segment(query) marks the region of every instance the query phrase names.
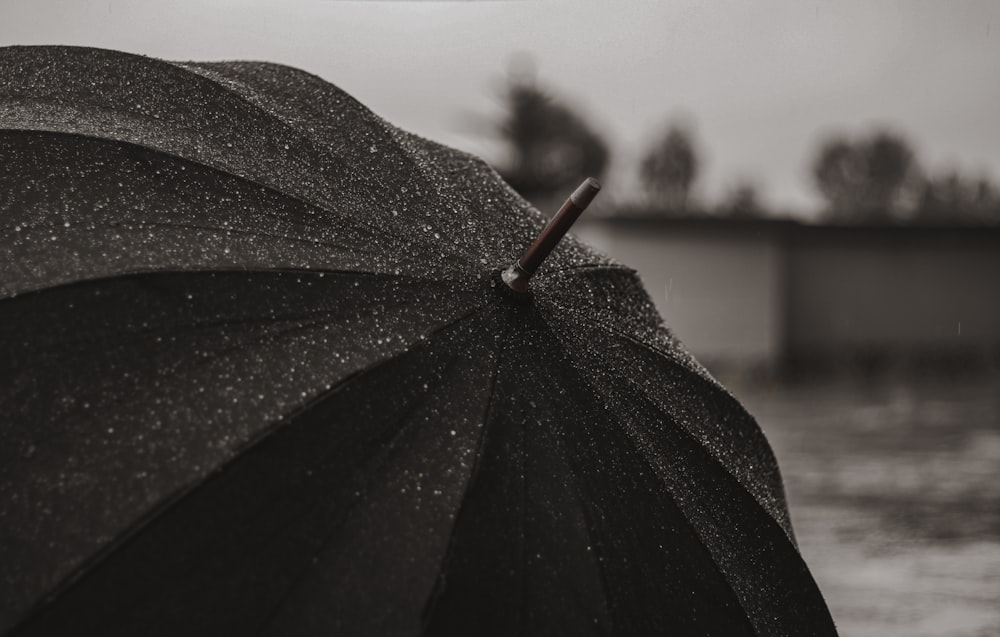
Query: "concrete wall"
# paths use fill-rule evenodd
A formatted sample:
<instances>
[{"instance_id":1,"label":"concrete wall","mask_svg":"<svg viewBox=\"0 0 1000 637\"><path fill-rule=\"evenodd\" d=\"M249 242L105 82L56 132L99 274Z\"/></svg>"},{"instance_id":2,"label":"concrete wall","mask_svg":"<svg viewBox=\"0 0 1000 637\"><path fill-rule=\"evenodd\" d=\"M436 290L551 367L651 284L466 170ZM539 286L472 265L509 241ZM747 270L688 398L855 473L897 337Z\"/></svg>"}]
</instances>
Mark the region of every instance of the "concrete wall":
<instances>
[{"instance_id":1,"label":"concrete wall","mask_svg":"<svg viewBox=\"0 0 1000 637\"><path fill-rule=\"evenodd\" d=\"M800 356L834 357L842 353L872 353L930 355L995 350L1000 349L1000 237L997 232L968 230L833 228L805 228L795 231L787 243L788 286L786 307L789 351Z\"/></svg>"},{"instance_id":2,"label":"concrete wall","mask_svg":"<svg viewBox=\"0 0 1000 637\"><path fill-rule=\"evenodd\" d=\"M636 218L593 221L577 233L615 258L637 269L665 320L695 356L707 363L774 366L788 359L845 359L872 354L908 357L966 355L1000 356L1000 228L888 228L803 226L792 222L655 219Z\"/></svg>"},{"instance_id":3,"label":"concrete wall","mask_svg":"<svg viewBox=\"0 0 1000 637\"><path fill-rule=\"evenodd\" d=\"M704 362L731 363L742 366L770 365L780 357L783 337L782 296L782 253L773 231L747 231L718 224L671 224L668 229L660 225L635 221L584 225L577 234L611 256L636 269L666 322L693 354Z\"/></svg>"}]
</instances>

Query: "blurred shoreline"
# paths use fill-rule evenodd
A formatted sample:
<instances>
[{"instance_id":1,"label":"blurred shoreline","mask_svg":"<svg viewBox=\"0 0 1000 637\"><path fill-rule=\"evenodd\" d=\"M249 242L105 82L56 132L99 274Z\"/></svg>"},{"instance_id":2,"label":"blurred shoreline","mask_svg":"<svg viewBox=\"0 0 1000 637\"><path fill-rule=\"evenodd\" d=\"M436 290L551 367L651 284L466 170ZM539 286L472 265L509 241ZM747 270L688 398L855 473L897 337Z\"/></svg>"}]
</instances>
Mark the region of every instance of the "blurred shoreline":
<instances>
[{"instance_id":1,"label":"blurred shoreline","mask_svg":"<svg viewBox=\"0 0 1000 637\"><path fill-rule=\"evenodd\" d=\"M729 379L729 387L759 422L778 458L800 549L824 595L843 637L983 637L1000 634L1000 479L1000 369L985 370L931 371L886 370L878 374L823 376L800 382L766 384Z\"/></svg>"}]
</instances>

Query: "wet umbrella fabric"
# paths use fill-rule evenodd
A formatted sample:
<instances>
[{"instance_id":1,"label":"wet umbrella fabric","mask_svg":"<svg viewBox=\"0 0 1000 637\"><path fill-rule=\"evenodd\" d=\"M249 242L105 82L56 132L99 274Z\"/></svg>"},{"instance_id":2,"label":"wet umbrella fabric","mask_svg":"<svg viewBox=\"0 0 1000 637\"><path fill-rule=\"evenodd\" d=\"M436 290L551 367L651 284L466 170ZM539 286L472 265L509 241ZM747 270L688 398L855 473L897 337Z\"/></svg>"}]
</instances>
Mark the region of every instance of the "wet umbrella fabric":
<instances>
[{"instance_id":1,"label":"wet umbrella fabric","mask_svg":"<svg viewBox=\"0 0 1000 637\"><path fill-rule=\"evenodd\" d=\"M634 272L567 238L533 279L531 296L503 294L492 275L515 260L545 220L477 159L397 130L319 77L265 63L172 63L110 51L61 47L0 48L0 411L0 633L12 635L97 634L200 634L351 635L527 634L834 635L823 600L796 550L774 457L753 419L685 353L662 325Z\"/></svg>"}]
</instances>

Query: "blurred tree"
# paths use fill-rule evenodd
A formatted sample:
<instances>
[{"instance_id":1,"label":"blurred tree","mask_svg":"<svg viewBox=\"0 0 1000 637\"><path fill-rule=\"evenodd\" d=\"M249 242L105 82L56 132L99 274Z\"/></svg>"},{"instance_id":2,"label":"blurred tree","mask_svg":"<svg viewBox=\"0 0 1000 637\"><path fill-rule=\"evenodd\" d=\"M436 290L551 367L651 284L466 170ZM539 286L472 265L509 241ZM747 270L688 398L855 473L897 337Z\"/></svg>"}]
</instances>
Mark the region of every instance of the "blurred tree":
<instances>
[{"instance_id":1,"label":"blurred tree","mask_svg":"<svg viewBox=\"0 0 1000 637\"><path fill-rule=\"evenodd\" d=\"M689 207L691 190L698 176L699 163L692 134L687 128L673 124L660 139L649 150L640 164L640 180L655 205L663 206L667 211L680 212L687 211Z\"/></svg>"},{"instance_id":2,"label":"blurred tree","mask_svg":"<svg viewBox=\"0 0 1000 637\"><path fill-rule=\"evenodd\" d=\"M914 221L918 223L941 224L1000 224L1000 194L992 183L984 178L970 179L954 171L926 180L914 216Z\"/></svg>"},{"instance_id":3,"label":"blurred tree","mask_svg":"<svg viewBox=\"0 0 1000 637\"><path fill-rule=\"evenodd\" d=\"M760 202L757 187L749 181L743 181L732 188L717 209L717 214L734 218L761 218L767 216L766 211Z\"/></svg>"},{"instance_id":4,"label":"blurred tree","mask_svg":"<svg viewBox=\"0 0 1000 637\"><path fill-rule=\"evenodd\" d=\"M813 165L813 175L817 186L827 201L829 215L838 221L857 222L887 221L903 216L913 204L922 180L915 156L909 145L901 136L880 130L867 138L854 141L840 137L829 139L821 146Z\"/></svg>"},{"instance_id":5,"label":"blurred tree","mask_svg":"<svg viewBox=\"0 0 1000 637\"><path fill-rule=\"evenodd\" d=\"M507 165L499 167L499 171L508 183L529 200L545 199L554 196L563 196L588 176L599 178L603 175L608 163L609 155L607 144L573 109L538 87L535 82L534 73L510 73L503 95L507 113L499 125L499 132L508 145L509 159Z\"/></svg>"}]
</instances>

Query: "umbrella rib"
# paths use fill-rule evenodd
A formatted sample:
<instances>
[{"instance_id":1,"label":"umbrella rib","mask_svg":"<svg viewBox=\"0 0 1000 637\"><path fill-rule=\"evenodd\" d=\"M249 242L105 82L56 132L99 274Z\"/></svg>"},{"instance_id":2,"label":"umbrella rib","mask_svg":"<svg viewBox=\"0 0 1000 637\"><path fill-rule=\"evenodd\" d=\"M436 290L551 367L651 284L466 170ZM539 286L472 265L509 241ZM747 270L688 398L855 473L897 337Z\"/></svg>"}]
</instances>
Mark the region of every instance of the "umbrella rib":
<instances>
[{"instance_id":1,"label":"umbrella rib","mask_svg":"<svg viewBox=\"0 0 1000 637\"><path fill-rule=\"evenodd\" d=\"M211 358L198 359L193 366L188 367L188 371L202 369L230 353L245 350L248 346L268 340L279 340L291 334L313 328L319 325L329 324L321 320L315 320L293 326L289 326L271 333L263 334L249 340L241 345L229 347L215 352ZM53 434L49 436L36 438L37 440L49 442L57 438L59 434ZM165 369L174 373L186 360L181 360L175 365ZM237 322L229 323L223 322L214 323L209 327L215 327L223 325L236 325L244 322ZM125 393L119 397L119 401L124 400ZM237 454L242 453L242 449L235 452ZM130 397L134 398L136 394L131 394Z\"/></svg>"},{"instance_id":2,"label":"umbrella rib","mask_svg":"<svg viewBox=\"0 0 1000 637\"><path fill-rule=\"evenodd\" d=\"M263 117L299 137L307 139L317 153L336 164L337 155L326 149L326 144L300 128L299 123L272 109L266 104L270 97L259 92L240 78L229 75L225 63L187 63L154 60L210 83ZM440 191L442 186L449 187L448 183L431 173L416 155L420 151L411 147L407 138L415 136L396 127L369 109L344 91L340 91L376 123L382 126L387 136L410 165L430 181L437 195L443 202L447 200ZM311 164L291 155L290 160L300 168L311 169ZM365 225L384 234L385 228L372 223ZM249 95L233 88L232 84L238 84L247 89ZM279 191L305 203L298 197ZM306 74L313 78L322 81L318 76ZM407 237L401 235L396 238L405 240ZM196 134L196 130L184 128ZM147 63L155 59L144 59ZM325 210L325 206L316 206Z\"/></svg>"},{"instance_id":3,"label":"umbrella rib","mask_svg":"<svg viewBox=\"0 0 1000 637\"><path fill-rule=\"evenodd\" d=\"M88 104L92 112L98 112L106 114L118 119L131 119L163 127L168 126L175 130L183 131L193 137L200 137L203 133L197 129L182 125L170 120L165 120L126 109L120 111L99 106ZM251 103L243 96L211 79L169 62L165 63L174 68L208 80L214 84L224 89L227 94L235 97L241 102L260 114L267 120L283 129L282 134L290 133L297 137L303 137L302 133L296 130L286 122L258 106ZM61 113L70 112L76 113L76 105L68 106L63 102L56 99L40 97L6 99L2 101L20 106L32 107L39 104L47 106L51 110L57 110ZM301 169L311 168L309 164L294 156L290 156L290 161ZM124 141L117 138L97 137L101 139ZM148 62L159 61L154 58L145 58ZM8 130L31 130L22 128Z\"/></svg>"},{"instance_id":4,"label":"umbrella rib","mask_svg":"<svg viewBox=\"0 0 1000 637\"><path fill-rule=\"evenodd\" d=\"M526 608L527 604L527 576L526 526L525 522L527 501L527 478L525 468L527 452L527 443L524 419L521 418L518 436L521 452L518 456L518 461L520 477L520 492L519 523L520 531L518 535L519 543L520 566L519 570L520 576L520 590L519 635L525 635L527 628Z\"/></svg>"},{"instance_id":5,"label":"umbrella rib","mask_svg":"<svg viewBox=\"0 0 1000 637\"><path fill-rule=\"evenodd\" d=\"M643 434L626 425L615 413L606 408L599 407L610 421L615 423L620 430L625 434L625 440L630 441L631 447L655 475L660 475L660 467L647 454L644 450L651 447L644 438ZM601 396L605 393L589 378L578 371L576 365L572 364L574 357L558 335L558 331L553 329L551 325L546 324L546 328L557 345L565 360L569 363L566 367L576 379L575 386L589 388L589 394L596 396ZM707 549L704 551L717 572L721 576L727 587L733 594L734 598L739 602L746 617L746 611L742 601L726 577L719 564ZM683 514L683 510L678 506L672 493L667 492L672 502L682 514L680 517L683 523L699 540L701 537ZM644 396L639 396L656 413L664 413L657 406L653 404ZM598 562L599 573L605 575ZM756 630L750 625L752 634L757 634ZM638 436L643 439L637 442L633 436ZM691 436L685 430L683 435ZM571 471L574 465L570 461ZM576 473L573 472L575 483ZM601 581L605 586L607 582ZM694 439L695 444L700 444ZM768 514L767 519L772 519ZM665 413L663 416L669 418ZM590 532L588 527L588 537Z\"/></svg>"},{"instance_id":6,"label":"umbrella rib","mask_svg":"<svg viewBox=\"0 0 1000 637\"><path fill-rule=\"evenodd\" d=\"M570 311L576 316L586 321L592 326L600 329L610 335L622 338L637 346L641 347L656 355L661 356L670 364L686 372L697 372L696 376L706 383L705 387L725 400L754 423L762 440L767 444L766 439L753 418L748 414L743 406L721 385L705 372L694 370L677 360L668 353L653 345L640 340L633 336L617 330L610 326L595 322L584 314ZM715 455L709 452L711 456L727 474L733 477L740 486L771 520L776 518L765 508L756 495L751 492L738 477L733 474ZM789 521L789 530L784 531L792 544L796 544ZM772 460L776 462L773 451L768 444ZM622 377L623 382L630 382L627 378ZM684 429L686 435L691 436L690 432ZM645 393L638 389L647 401ZM662 411L659 407L655 407L658 411Z\"/></svg>"},{"instance_id":7,"label":"umbrella rib","mask_svg":"<svg viewBox=\"0 0 1000 637\"><path fill-rule=\"evenodd\" d=\"M71 571L42 598L25 613L18 625L28 621L84 578L115 552L118 547L130 541L174 506L206 484L205 480L178 489L156 505L134 523ZM366 368L353 373L333 385L324 392L316 396L296 411L275 422L258 433L241 445L233 449L231 458L213 471L213 475L220 473L246 453L292 423L298 415L308 410L332 394L340 391L350 383L354 382L364 373L388 364L396 358L394 354ZM428 338L468 319L476 314L483 306L479 306L453 320L438 327L427 334Z\"/></svg>"},{"instance_id":8,"label":"umbrella rib","mask_svg":"<svg viewBox=\"0 0 1000 637\"><path fill-rule=\"evenodd\" d=\"M673 424L672 430L677 432L696 448L705 451L707 457L720 466L728 480L735 484L738 488L754 505L761 515L763 524L772 528L776 535L787 540L792 548L792 553L801 564L802 560L793 539L779 522L763 506L741 481L725 468L690 432L680 426L632 382L627 379L622 380L631 387L639 400L654 412L663 414L664 418ZM636 430L620 420L616 414L609 412L611 418L626 435L626 439L631 441L633 447L657 476L667 469L659 465L642 450L653 447L641 431ZM733 591L735 598L743 609L746 619L750 616L741 597L737 593L714 556L706 550L708 556L728 588ZM589 380L574 371L581 383L585 384L597 395L602 395L601 390ZM698 538L702 537L688 520L686 516L682 515L682 521ZM751 629L754 634L761 634L752 624ZM560 348L566 350L559 338ZM641 439L635 441L636 436Z\"/></svg>"},{"instance_id":9,"label":"umbrella rib","mask_svg":"<svg viewBox=\"0 0 1000 637\"><path fill-rule=\"evenodd\" d=\"M208 80L216 84L229 94L258 111L264 113L266 117L276 121L312 142L318 153L333 158L337 156L327 151L324 144L317 145L313 136L300 130L298 123L258 103L255 99L267 101L269 96L257 93L256 89L248 85L240 77L232 77L226 73L227 69L224 62L215 64L183 63L170 63L188 72ZM450 188L450 182L442 179L428 170L426 162L422 162L417 156L421 151L412 147L409 141L414 135L396 127L346 93L341 92L361 108L361 112L371 116L375 123L379 124L402 157L406 159L411 166L427 179L441 202L446 203L448 199L441 192L441 187ZM255 95L252 97L234 89L230 82L239 84ZM385 228L369 223L371 228L384 232ZM211 76L216 74L225 77L225 82ZM323 81L317 76L307 74L311 77ZM413 238L400 236L404 240Z\"/></svg>"},{"instance_id":10,"label":"umbrella rib","mask_svg":"<svg viewBox=\"0 0 1000 637\"><path fill-rule=\"evenodd\" d=\"M449 543L435 578L435 585L431 591L425 604L422 615L425 629L429 619L432 615L440 597L445 593L442 583L444 574L453 557L454 545L452 541L454 529L462 515L466 498L472 486L476 482L481 467L487 434L495 408L496 396L495 390L507 335L510 328L505 325L498 341L499 346L496 351L496 358L490 383L489 394L490 398L483 416L483 425L467 481L460 500L461 504L455 514L449 534Z\"/></svg>"},{"instance_id":11,"label":"umbrella rib","mask_svg":"<svg viewBox=\"0 0 1000 637\"><path fill-rule=\"evenodd\" d=\"M620 271L631 274L637 274L637 271L624 265L613 262L608 263L595 263L571 265L550 271L546 274L549 276L556 276L582 270L615 271Z\"/></svg>"},{"instance_id":12,"label":"umbrella rib","mask_svg":"<svg viewBox=\"0 0 1000 637\"><path fill-rule=\"evenodd\" d=\"M593 561L600 578L602 597L604 599L609 618L614 621L611 615L609 600L611 596L611 588L607 580L607 573L600 558L601 550L601 543L596 541L592 529L593 518L585 505L586 500L584 496L578 464L566 451L566 445L563 439L563 427L559 426L558 431L554 436L558 450L570 470L573 486L572 490L585 521L585 530L592 549L591 553L594 557Z\"/></svg>"},{"instance_id":13,"label":"umbrella rib","mask_svg":"<svg viewBox=\"0 0 1000 637\"><path fill-rule=\"evenodd\" d=\"M347 244L326 241L310 237L296 237L260 231L250 231L227 227L193 224L154 221L152 222L133 224L129 223L107 224L107 228L119 227L131 229L142 229L149 227L177 228L210 231L217 231L221 234L231 234L279 239L294 242L338 248L355 248ZM359 251L376 255L376 251L359 249ZM305 229L305 224L296 224L301 226ZM274 216L272 213L267 216Z\"/></svg>"},{"instance_id":14,"label":"umbrella rib","mask_svg":"<svg viewBox=\"0 0 1000 637\"><path fill-rule=\"evenodd\" d=\"M574 315L574 317L586 322L591 326L599 329L610 335L625 339L655 354L665 358L675 365L680 367L684 370L695 373L734 400L727 390L723 387L704 369L699 366L692 366L686 365L683 359L678 359L674 354L655 345L644 341L622 330L617 329L612 325L595 319L592 315L577 310L569 306L561 305L555 305L561 310Z\"/></svg>"},{"instance_id":15,"label":"umbrella rib","mask_svg":"<svg viewBox=\"0 0 1000 637\"><path fill-rule=\"evenodd\" d=\"M300 131L299 123L278 112L272 111L267 103L269 96L258 92L255 88L245 83L242 78L229 73L225 63L166 63L213 83L230 95L270 119L308 139L323 156L336 157L325 149L325 144L316 144L317 140L307 132ZM449 181L443 179L428 169L428 163L421 160L419 156L424 151L412 145L411 140L418 137L393 125L374 112L366 108L352 96L341 90L342 95L347 97L376 123L382 126L387 137L413 168L426 178L440 200L446 203L448 198L441 192L443 188L456 192ZM236 90L231 84L238 84L246 89L251 95ZM371 228L384 231L380 226L370 224ZM317 75L305 74L313 78L322 81ZM400 239L408 239L400 235Z\"/></svg>"},{"instance_id":16,"label":"umbrella rib","mask_svg":"<svg viewBox=\"0 0 1000 637\"><path fill-rule=\"evenodd\" d=\"M202 63L194 62L174 62L166 61L169 65L201 79L206 80L255 112L263 115L265 119L275 123L281 128L290 131L295 135L307 139L318 153L332 160L336 160L337 156L323 148L317 148L316 141L312 136L300 129L297 123L269 109L246 94L234 89L233 84L239 84L255 95L258 100L264 101L269 99L268 95L259 93L240 78L227 75L228 67L226 61ZM388 127L392 126L355 99L342 90L343 95L349 97L362 112L367 111L380 123ZM308 167L308 164L293 158L294 162ZM312 74L304 73L321 81L323 79ZM268 63L254 63L264 65Z\"/></svg>"},{"instance_id":17,"label":"umbrella rib","mask_svg":"<svg viewBox=\"0 0 1000 637\"><path fill-rule=\"evenodd\" d=\"M644 450L654 447L643 433L629 426L610 410L604 410L608 417L625 435L625 439L630 441L632 449L644 462L655 475L660 476L664 469ZM759 633L749 620L749 611L745 606L744 602L731 583L713 554L705 547L705 543L701 541L704 552L720 577L739 604L747 624L753 635L759 635ZM702 536L688 519L672 493L664 487L664 489L680 513L680 521L693 535L701 540ZM588 379L577 373L574 367L573 373L577 376L578 382L589 387L593 395L602 395L602 391ZM700 448L700 443L672 420L668 415L664 413L664 418L670 421L674 428ZM640 396L641 400L655 412L663 413L656 405L652 403L644 396ZM760 509L770 523L777 524L765 510ZM740 482L727 471L726 474L738 483ZM752 500L757 501L748 493Z\"/></svg>"},{"instance_id":18,"label":"umbrella rib","mask_svg":"<svg viewBox=\"0 0 1000 637\"><path fill-rule=\"evenodd\" d=\"M353 373L349 376L331 386L324 392L314 397L294 413L288 415L280 421L234 451L234 459L265 439L272 434L291 423L298 415L307 410L327 396L340 390L346 383L351 382L360 374L365 373L389 363L401 353L394 353L368 367ZM482 306L478 306L456 318L436 328L425 335L428 339L443 331L448 329L472 317L480 310ZM284 330L279 334L283 335L322 323L317 321L310 324Z\"/></svg>"},{"instance_id":19,"label":"umbrella rib","mask_svg":"<svg viewBox=\"0 0 1000 637\"><path fill-rule=\"evenodd\" d=\"M176 161L185 162L214 172L227 178L237 180L256 188L261 188L298 203L316 211L328 214L336 214L341 217L347 218L370 231L375 235L383 238L388 234L405 245L412 243L414 233L392 232L386 225L368 221L361 215L343 215L331 209L324 203L310 201L297 194L290 193L279 187L231 172L230 168L220 165L209 164L202 160L144 143L117 137L106 137L98 135L47 128L8 128L0 133L32 133L42 135L77 137L109 144L127 146L150 152Z\"/></svg>"},{"instance_id":20,"label":"umbrella rib","mask_svg":"<svg viewBox=\"0 0 1000 637\"><path fill-rule=\"evenodd\" d=\"M261 622L254 634L259 636L275 619L294 589L298 586L315 564L314 558L323 553L333 540L348 516L361 502L361 496L357 496L341 515L324 538L320 545L307 564L291 581L266 617ZM396 449L396 444L401 436L413 428L413 422L405 424L393 433L389 440L385 442L385 448L374 465L367 468L373 473L382 467L391 457ZM473 317L481 307L472 310L455 320L437 328L427 336L430 337ZM413 404L400 417L397 422L405 421L410 415L426 402L430 396L429 392L424 394L421 401ZM339 389L335 386L325 394L315 399L313 404L322 400L325 396ZM454 358L446 364L450 369L454 364ZM379 364L386 364L393 359L389 359ZM364 493L367 486L358 489Z\"/></svg>"},{"instance_id":21,"label":"umbrella rib","mask_svg":"<svg viewBox=\"0 0 1000 637\"><path fill-rule=\"evenodd\" d=\"M602 409L608 418L624 433L632 448L655 475L659 476L663 470L645 450L654 447L642 432L628 425L620 419L618 415L607 409ZM765 518L767 524L777 525L782 536L787 537L781 525L762 507L755 496L747 491L742 482L730 473L711 453L706 450L707 455L722 468L727 476L734 481L758 508ZM659 413L672 424L673 428L699 448L704 449L700 442L641 392L637 390L638 398L655 413ZM744 618L749 617L743 601L731 584L714 556L705 547L705 552L711 563L744 612ZM576 378L578 385L588 387L592 395L599 396L605 395L602 389L592 382L594 380L578 372L574 364L567 367ZM558 331L547 325L549 330L563 355L570 362L575 358L558 335ZM681 513L681 521L695 537L702 538L687 518L671 492L667 491L671 500ZM746 620L753 634L759 634L755 627ZM634 385L623 379L626 384L635 389Z\"/></svg>"},{"instance_id":22,"label":"umbrella rib","mask_svg":"<svg viewBox=\"0 0 1000 637\"><path fill-rule=\"evenodd\" d=\"M128 335L150 335L159 333L168 334L191 334L222 327L251 326L255 325L278 326L283 323L287 323L307 321L300 324L297 328L303 328L326 324L321 318L334 313L333 309L294 316L286 316L279 319L265 318L225 320L218 320L192 324L175 324L156 329L151 328L132 331ZM95 338L78 338L61 341L60 345L64 348L77 345L91 343L101 339ZM283 328L271 333L262 335L250 342L258 342L270 336L286 333L288 328ZM118 340L116 346L108 347L106 351L125 350L130 344ZM245 349L241 346L234 346L219 351L220 354Z\"/></svg>"},{"instance_id":23,"label":"umbrella rib","mask_svg":"<svg viewBox=\"0 0 1000 637\"><path fill-rule=\"evenodd\" d=\"M461 279L433 278L425 278L408 274L360 270L356 271L333 269L280 267L266 268L229 266L209 269L201 267L197 269L139 269L121 272L106 276L73 280L65 283L29 290L10 296L0 297L0 308L4 302L18 301L31 295L44 294L54 290L63 290L80 286L112 282L122 279L180 275L184 276L205 275L209 276L228 273L272 275L281 274L322 277L328 275L365 278L392 279L419 284L446 282L451 283L462 283Z\"/></svg>"},{"instance_id":24,"label":"umbrella rib","mask_svg":"<svg viewBox=\"0 0 1000 637\"><path fill-rule=\"evenodd\" d=\"M103 136L96 134L73 132L52 128L32 128L21 126L19 121L17 127L8 127L5 131L31 132L83 137L114 143L128 144L156 152L166 156L184 160L211 168L216 168L197 160L176 154L171 151L118 137ZM22 99L2 100L9 103L13 102L16 106L32 106L40 104L61 112L75 112L74 107L68 107L62 102L57 100L41 98ZM139 120L148 124L165 125L163 120L146 116L141 116L135 113L127 113L124 117ZM202 134L199 130L171 122L166 122L170 128L189 134L193 137L198 137ZM122 113L109 109L97 107L93 107L93 111L105 113L117 117L123 117ZM309 164L295 157L291 157L290 162L300 169L310 168ZM62 124L65 119L57 119L58 124ZM226 174L237 176L227 172Z\"/></svg>"},{"instance_id":25,"label":"umbrella rib","mask_svg":"<svg viewBox=\"0 0 1000 637\"><path fill-rule=\"evenodd\" d=\"M270 108L268 95L260 93L241 78L230 74L225 62L213 63L200 63L168 62L166 63L211 82L236 99L280 125L309 140L321 155L335 159L336 155L327 151L324 144L317 145L313 136L301 130L298 122ZM433 181L441 181L428 171L421 161L415 156L419 151L411 147L406 138L413 135L396 127L369 109L344 90L340 94L351 100L361 113L370 116L375 123L382 126L387 136L401 154L419 172ZM235 89L232 84L238 84L246 89L252 96ZM439 197L444 199L439 190L440 184L434 183L434 187ZM322 78L306 73L309 77L323 82ZM273 105L280 108L280 104Z\"/></svg>"}]
</instances>

